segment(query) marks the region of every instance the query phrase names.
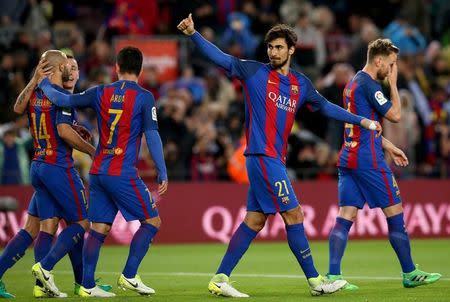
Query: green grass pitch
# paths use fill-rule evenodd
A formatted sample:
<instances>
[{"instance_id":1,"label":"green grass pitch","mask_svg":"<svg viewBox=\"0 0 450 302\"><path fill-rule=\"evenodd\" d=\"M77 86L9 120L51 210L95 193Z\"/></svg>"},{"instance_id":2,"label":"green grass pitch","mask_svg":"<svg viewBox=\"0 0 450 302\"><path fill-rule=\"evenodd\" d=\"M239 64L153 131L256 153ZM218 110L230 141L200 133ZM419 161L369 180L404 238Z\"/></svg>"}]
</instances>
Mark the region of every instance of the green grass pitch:
<instances>
[{"instance_id":1,"label":"green grass pitch","mask_svg":"<svg viewBox=\"0 0 450 302\"><path fill-rule=\"evenodd\" d=\"M251 296L249 300L258 301L354 301L368 302L373 301L421 301L450 301L450 239L412 241L413 258L425 271L442 273L443 278L435 284L411 289L402 288L400 276L400 267L388 241L350 241L343 262L343 269L348 280L360 286L360 290L355 292L341 291L335 294L316 297L309 296L307 284L301 270L286 243L254 243L243 258L233 273L232 277L235 287ZM141 297L131 292L119 290L115 284L126 260L128 247L103 247L97 269L97 277L102 277L102 282L115 285L113 290L118 296L112 300L130 302L150 299L154 301L218 301L223 298L213 296L207 292L207 283L217 268L227 246L218 244L200 245L160 245L156 243L151 248L140 268L140 274L144 282L156 290L156 295L149 297ZM16 294L16 301L33 301L31 293L34 280L30 272L33 260L33 254L30 249L24 258L4 275L4 281L9 292ZM69 262L66 257L55 267L55 280L61 290L68 293L69 297L64 301L77 301L81 299L73 296L73 276ZM316 266L323 275L327 272L328 250L327 242L311 242L312 252ZM88 299L92 301L106 301L103 299Z\"/></svg>"}]
</instances>

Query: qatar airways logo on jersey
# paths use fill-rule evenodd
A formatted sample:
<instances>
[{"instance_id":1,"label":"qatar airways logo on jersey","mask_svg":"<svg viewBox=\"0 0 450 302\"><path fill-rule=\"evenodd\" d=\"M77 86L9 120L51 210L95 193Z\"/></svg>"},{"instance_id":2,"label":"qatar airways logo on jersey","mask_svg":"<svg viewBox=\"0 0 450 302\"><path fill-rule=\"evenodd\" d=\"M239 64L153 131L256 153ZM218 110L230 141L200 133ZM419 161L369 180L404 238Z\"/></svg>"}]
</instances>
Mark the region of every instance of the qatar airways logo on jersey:
<instances>
[{"instance_id":1,"label":"qatar airways logo on jersey","mask_svg":"<svg viewBox=\"0 0 450 302\"><path fill-rule=\"evenodd\" d=\"M288 112L295 113L296 106L297 104L297 100L293 100L289 98L271 91L268 94L269 99L273 101L278 108L284 110Z\"/></svg>"}]
</instances>

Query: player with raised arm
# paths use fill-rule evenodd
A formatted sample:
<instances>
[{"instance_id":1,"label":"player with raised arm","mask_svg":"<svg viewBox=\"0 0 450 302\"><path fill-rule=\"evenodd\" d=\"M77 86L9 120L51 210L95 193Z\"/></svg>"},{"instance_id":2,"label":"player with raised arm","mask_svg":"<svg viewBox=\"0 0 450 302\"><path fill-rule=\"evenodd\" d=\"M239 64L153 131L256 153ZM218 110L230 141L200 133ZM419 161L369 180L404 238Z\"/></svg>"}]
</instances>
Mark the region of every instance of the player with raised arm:
<instances>
[{"instance_id":1,"label":"player with raised arm","mask_svg":"<svg viewBox=\"0 0 450 302\"><path fill-rule=\"evenodd\" d=\"M149 295L155 293L153 289L145 285L137 273L138 268L160 226L161 222L156 205L149 190L138 175L136 166L142 134L146 137L147 144L158 171L158 194L164 194L168 186L167 174L163 154L161 140L158 131L156 109L153 94L137 85L138 77L142 71L142 54L139 49L132 47L125 47L118 53L116 66L119 80L109 85L99 85L79 94L65 95L52 87L48 79L44 79L39 86L54 104L64 107L92 107L97 115L100 139L90 172L90 197L89 220L93 223L83 250L83 280L79 295L86 297L109 297L114 296L95 285L94 275L101 247L119 210L127 221L139 220L142 224L134 235L130 245L130 250L124 270L118 280L119 287L131 290L143 295Z\"/></svg>"},{"instance_id":2,"label":"player with raised arm","mask_svg":"<svg viewBox=\"0 0 450 302\"><path fill-rule=\"evenodd\" d=\"M291 57L294 52L297 38L291 27L282 24L274 26L266 35L267 53L270 60L269 65L254 61L241 60L224 53L206 40L194 29L194 23L190 15L179 23L178 29L191 38L201 53L218 65L224 68L230 75L239 78L243 85L245 97L245 123L247 146L245 153L250 186L248 191L247 212L244 220L231 238L227 251L218 270L209 283L208 290L214 294L232 297L248 297L248 295L240 292L231 285L229 276L258 233L264 226L268 216L279 212L286 225L288 244L306 276L312 296L335 292L348 283L344 280L330 281L320 275L315 268L303 225L303 214L287 174L286 167L287 140L293 124L296 111L305 104L313 111L318 111L329 117L362 126L369 129L381 131L381 126L375 122L350 113L341 108L330 103L317 92L308 78L290 68Z\"/></svg>"},{"instance_id":3,"label":"player with raised arm","mask_svg":"<svg viewBox=\"0 0 450 302\"><path fill-rule=\"evenodd\" d=\"M389 235L389 240L401 264L404 287L414 287L435 282L441 278L440 274L423 272L415 267L411 256L410 241L405 227L400 192L392 172L384 159L383 148L391 155L397 165L405 166L409 163L403 152L394 146L387 139L377 137L371 132L354 125L346 124L344 133L345 139L338 158L339 176L339 213L329 237L329 269L327 277L331 280L337 280L342 279L341 262L348 239L348 234L359 209L367 202L370 208L381 208L385 215L387 220ZM388 39L377 39L369 44L367 55L367 62L364 68L355 75L346 85L343 96L347 110L378 121L383 117L392 122L399 122L401 115L401 106L397 86L397 66L396 62L399 49ZM386 77L389 83L391 100L388 100L384 95L380 84ZM358 287L349 283L344 289L354 290Z\"/></svg>"}]
</instances>

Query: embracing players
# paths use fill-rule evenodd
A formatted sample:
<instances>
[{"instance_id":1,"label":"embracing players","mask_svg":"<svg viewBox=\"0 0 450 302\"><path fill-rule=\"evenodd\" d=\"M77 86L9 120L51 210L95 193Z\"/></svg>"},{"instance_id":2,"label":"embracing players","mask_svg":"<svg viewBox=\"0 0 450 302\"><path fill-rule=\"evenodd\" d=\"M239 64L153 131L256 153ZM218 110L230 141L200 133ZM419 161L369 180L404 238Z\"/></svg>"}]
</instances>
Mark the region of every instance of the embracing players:
<instances>
[{"instance_id":1,"label":"embracing players","mask_svg":"<svg viewBox=\"0 0 450 302\"><path fill-rule=\"evenodd\" d=\"M158 172L159 194L163 194L167 191L168 182L161 141L158 131L156 109L153 94L137 85L138 77L142 71L143 56L139 49L132 47L125 47L118 53L116 66L119 80L109 85L99 85L80 94L66 95L51 86L48 79L44 79L39 86L54 104L64 107L92 107L97 115L100 139L90 172L90 196L89 219L93 224L84 245L83 256L83 280L79 295L84 296L110 297L115 295L105 291L95 284L94 274L101 247L119 210L127 221L139 220L141 225L134 235L130 245L130 250L124 270L118 280L118 285L124 289L132 290L143 295L154 294L154 290L144 284L137 273L138 268L159 228L161 221L154 201L150 192L142 180L138 177L136 166L142 135L146 136L147 143Z\"/></svg>"}]
</instances>

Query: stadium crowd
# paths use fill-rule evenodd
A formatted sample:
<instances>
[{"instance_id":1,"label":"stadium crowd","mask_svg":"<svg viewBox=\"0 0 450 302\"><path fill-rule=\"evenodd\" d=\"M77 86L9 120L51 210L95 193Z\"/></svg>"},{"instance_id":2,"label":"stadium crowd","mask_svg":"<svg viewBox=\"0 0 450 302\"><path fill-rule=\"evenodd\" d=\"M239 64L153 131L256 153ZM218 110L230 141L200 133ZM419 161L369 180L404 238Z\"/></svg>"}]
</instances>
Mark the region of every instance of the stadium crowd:
<instances>
[{"instance_id":1,"label":"stadium crowd","mask_svg":"<svg viewBox=\"0 0 450 302\"><path fill-rule=\"evenodd\" d=\"M449 178L450 170L450 2L443 0L423 1L379 0L374 8L355 0L326 1L282 0L219 0L213 1L138 0L80 1L18 0L0 2L0 184L29 183L29 164L33 149L26 116L14 115L12 108L16 98L28 82L41 54L48 49L63 49L78 60L80 76L75 93L99 84L115 81L113 37L125 35L135 38L166 36L186 41L177 33L176 24L191 11L201 34L228 53L241 58L268 61L262 34L279 21L292 25L299 37L293 67L306 74L326 98L341 106L344 84L364 66L368 42L380 37L388 37L400 48L398 85L402 104L402 120L398 123L383 122L384 136L406 152L411 163L407 169L393 169L399 178L422 177ZM157 66L145 65L140 84L153 93L157 101L159 129L163 142L168 173L170 180L210 181L230 179L246 183L244 149L244 97L239 81L227 78L226 74L202 57L188 43L186 60L180 60L178 79L167 82L160 82ZM327 179L336 177L336 161L343 137L343 125L302 109L298 113L289 141L287 165L293 179ZM146 144L142 144L139 166L143 180L152 180L156 174ZM98 141L97 126L93 112L81 109L78 115L79 122L94 134L94 142ZM77 152L73 157L85 178L90 166L90 158Z\"/></svg>"}]
</instances>

